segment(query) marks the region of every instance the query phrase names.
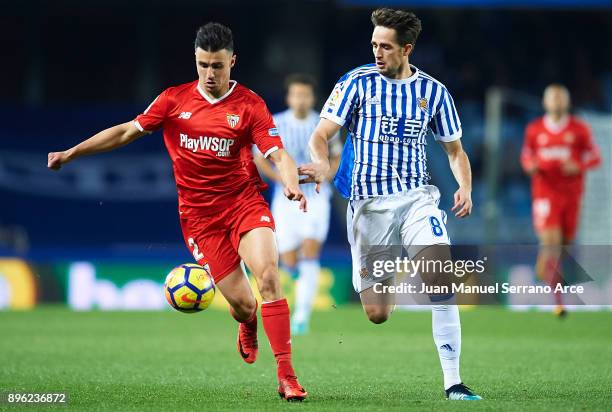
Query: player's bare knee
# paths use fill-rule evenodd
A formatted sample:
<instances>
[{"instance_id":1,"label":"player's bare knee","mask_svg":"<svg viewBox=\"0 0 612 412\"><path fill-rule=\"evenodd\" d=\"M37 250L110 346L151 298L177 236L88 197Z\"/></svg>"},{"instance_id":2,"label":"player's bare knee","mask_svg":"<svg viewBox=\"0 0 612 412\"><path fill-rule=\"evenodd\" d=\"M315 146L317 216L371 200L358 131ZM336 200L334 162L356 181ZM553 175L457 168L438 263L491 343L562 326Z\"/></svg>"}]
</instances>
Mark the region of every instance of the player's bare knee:
<instances>
[{"instance_id":1,"label":"player's bare knee","mask_svg":"<svg viewBox=\"0 0 612 412\"><path fill-rule=\"evenodd\" d=\"M301 249L303 259L318 259L320 252L320 243L313 239L306 239L303 243Z\"/></svg>"},{"instance_id":2,"label":"player's bare knee","mask_svg":"<svg viewBox=\"0 0 612 412\"><path fill-rule=\"evenodd\" d=\"M286 253L285 253L280 256L280 261L281 259L282 264L288 267L294 267L297 263L297 253L294 251Z\"/></svg>"},{"instance_id":3,"label":"player's bare knee","mask_svg":"<svg viewBox=\"0 0 612 412\"><path fill-rule=\"evenodd\" d=\"M319 254L318 251L314 250L308 250L304 249L302 255L303 258L305 259L314 260L319 258Z\"/></svg>"},{"instance_id":4,"label":"player's bare knee","mask_svg":"<svg viewBox=\"0 0 612 412\"><path fill-rule=\"evenodd\" d=\"M562 235L560 229L551 229L549 230L545 230L539 233L539 243L544 249L562 245Z\"/></svg>"}]
</instances>

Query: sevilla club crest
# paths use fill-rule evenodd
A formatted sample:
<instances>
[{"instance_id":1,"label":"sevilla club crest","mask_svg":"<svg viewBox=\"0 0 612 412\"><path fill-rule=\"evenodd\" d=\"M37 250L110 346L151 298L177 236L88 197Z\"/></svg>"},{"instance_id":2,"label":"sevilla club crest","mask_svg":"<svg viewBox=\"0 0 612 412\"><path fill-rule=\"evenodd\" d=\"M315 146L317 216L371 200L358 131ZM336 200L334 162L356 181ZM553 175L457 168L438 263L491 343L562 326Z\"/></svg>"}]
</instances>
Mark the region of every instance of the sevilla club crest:
<instances>
[{"instance_id":1,"label":"sevilla club crest","mask_svg":"<svg viewBox=\"0 0 612 412\"><path fill-rule=\"evenodd\" d=\"M240 116L235 114L226 114L227 121L229 125L231 128L235 128L238 123L240 119Z\"/></svg>"}]
</instances>

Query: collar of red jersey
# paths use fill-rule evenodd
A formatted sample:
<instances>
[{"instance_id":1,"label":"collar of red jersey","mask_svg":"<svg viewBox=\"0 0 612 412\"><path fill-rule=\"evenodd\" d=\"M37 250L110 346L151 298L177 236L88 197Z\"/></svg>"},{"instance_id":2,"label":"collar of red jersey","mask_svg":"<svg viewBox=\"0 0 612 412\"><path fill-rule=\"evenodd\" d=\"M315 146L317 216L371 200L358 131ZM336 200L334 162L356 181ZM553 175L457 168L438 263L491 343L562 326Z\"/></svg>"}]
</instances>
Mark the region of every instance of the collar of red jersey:
<instances>
[{"instance_id":1,"label":"collar of red jersey","mask_svg":"<svg viewBox=\"0 0 612 412\"><path fill-rule=\"evenodd\" d=\"M550 116L546 114L543 119L543 123L545 128L550 132L554 133L558 133L564 129L569 124L570 116L568 115L563 116L558 122L554 122Z\"/></svg>"},{"instance_id":2,"label":"collar of red jersey","mask_svg":"<svg viewBox=\"0 0 612 412\"><path fill-rule=\"evenodd\" d=\"M230 82L230 87L228 91L223 95L218 98L213 98L207 95L204 91L200 86L199 81L197 84L196 88L203 98L207 101L212 104L214 104L224 99L231 94L237 83L236 81L230 79L229 84Z\"/></svg>"}]
</instances>

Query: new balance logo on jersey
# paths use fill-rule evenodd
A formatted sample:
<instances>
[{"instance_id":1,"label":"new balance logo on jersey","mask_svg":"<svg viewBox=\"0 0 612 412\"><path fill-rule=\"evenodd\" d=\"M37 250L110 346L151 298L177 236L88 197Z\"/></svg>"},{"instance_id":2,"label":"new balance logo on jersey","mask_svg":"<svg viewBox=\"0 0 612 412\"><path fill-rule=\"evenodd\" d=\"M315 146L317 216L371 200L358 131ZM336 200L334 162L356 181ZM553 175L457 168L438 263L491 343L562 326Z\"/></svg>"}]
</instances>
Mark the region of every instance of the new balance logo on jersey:
<instances>
[{"instance_id":1,"label":"new balance logo on jersey","mask_svg":"<svg viewBox=\"0 0 612 412\"><path fill-rule=\"evenodd\" d=\"M192 114L191 112L181 112L178 117L178 119L186 119L184 120L190 119L190 118Z\"/></svg>"},{"instance_id":2,"label":"new balance logo on jersey","mask_svg":"<svg viewBox=\"0 0 612 412\"><path fill-rule=\"evenodd\" d=\"M264 215L262 216L261 217L260 221L265 222L266 222L270 223L270 217Z\"/></svg>"},{"instance_id":3,"label":"new balance logo on jersey","mask_svg":"<svg viewBox=\"0 0 612 412\"><path fill-rule=\"evenodd\" d=\"M216 157L227 157L231 156L230 150L234 143L233 139L217 137L200 136L197 138L190 138L188 135L180 133L180 146L195 153L199 150L216 152Z\"/></svg>"},{"instance_id":4,"label":"new balance logo on jersey","mask_svg":"<svg viewBox=\"0 0 612 412\"><path fill-rule=\"evenodd\" d=\"M452 347L452 346L448 344L443 344L445 345L441 345L440 348L441 349L445 350L449 352L455 352L455 351Z\"/></svg>"}]
</instances>

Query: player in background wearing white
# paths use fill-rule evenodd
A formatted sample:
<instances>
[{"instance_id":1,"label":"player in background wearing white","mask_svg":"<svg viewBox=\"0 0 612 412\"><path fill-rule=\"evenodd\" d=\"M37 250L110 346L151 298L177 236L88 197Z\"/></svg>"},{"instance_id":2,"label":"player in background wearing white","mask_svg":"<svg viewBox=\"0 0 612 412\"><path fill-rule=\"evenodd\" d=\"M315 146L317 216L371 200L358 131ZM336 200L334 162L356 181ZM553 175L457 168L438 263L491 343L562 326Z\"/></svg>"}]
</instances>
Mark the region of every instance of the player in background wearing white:
<instances>
[{"instance_id":1,"label":"player in background wearing white","mask_svg":"<svg viewBox=\"0 0 612 412\"><path fill-rule=\"evenodd\" d=\"M438 260L450 258L450 240L445 227L446 214L438 208L440 193L436 187L428 184L429 178L426 167L425 138L429 128L447 153L452 172L459 186L454 195L453 211L459 219L471 214L471 173L469 160L461 145L461 126L450 94L442 84L410 64L408 60L421 29L421 22L413 13L383 8L373 11L371 18L374 27L371 42L375 63L359 67L349 72L340 79L322 110L320 122L310 140L312 163L299 167L300 174L309 176L306 181L323 182L330 170L327 141L345 125L349 133L335 181L339 191L350 199L347 215L347 231L353 257L353 283L368 317L374 323L385 323L394 308L395 297L375 292L374 284L393 285L395 280L393 272L377 278L367 269L371 244L389 248L394 245L405 245L410 259ZM432 323L434 340L442 367L446 397L452 400L477 400L482 399L464 385L459 374L459 360L461 348L461 330L458 308L448 296L432 295ZM440 273L420 271L422 279L441 279Z\"/></svg>"},{"instance_id":2,"label":"player in background wearing white","mask_svg":"<svg viewBox=\"0 0 612 412\"><path fill-rule=\"evenodd\" d=\"M291 322L291 331L293 335L302 335L308 332L313 303L316 296L320 271L320 251L328 232L331 207L332 188L330 182L324 181L320 188L320 193L315 193L315 183L302 184L302 190L309 199L309 211L305 214L290 201L285 200L278 170L256 150L254 154L255 161L261 173L276 183L272 203L272 211L276 224L276 234L281 263L293 278L297 277L295 305ZM310 161L308 142L311 135L319 121L319 113L313 110L316 99L316 83L310 75L296 73L288 76L285 82L287 110L273 115L274 121L283 139L284 148L295 160L297 164L302 164ZM330 180L337 168L342 146L337 136L329 141L329 150L331 154L331 167L326 180Z\"/></svg>"}]
</instances>

